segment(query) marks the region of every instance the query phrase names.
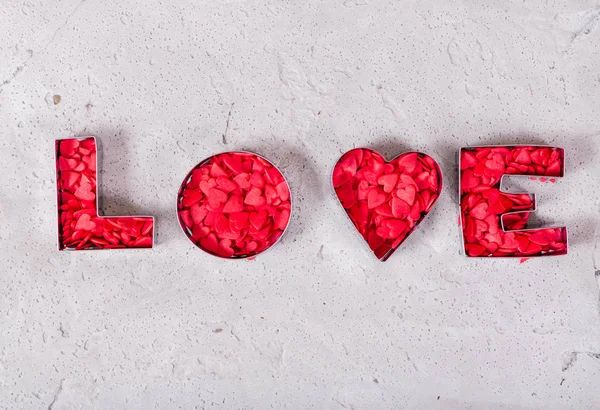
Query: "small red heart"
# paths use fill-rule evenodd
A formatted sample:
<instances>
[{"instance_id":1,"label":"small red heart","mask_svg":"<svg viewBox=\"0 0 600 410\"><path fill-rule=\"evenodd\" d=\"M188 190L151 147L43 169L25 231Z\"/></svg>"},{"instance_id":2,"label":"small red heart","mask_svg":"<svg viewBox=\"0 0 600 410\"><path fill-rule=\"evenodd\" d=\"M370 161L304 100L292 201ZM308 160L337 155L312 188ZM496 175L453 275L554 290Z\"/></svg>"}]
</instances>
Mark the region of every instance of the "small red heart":
<instances>
[{"instance_id":1,"label":"small red heart","mask_svg":"<svg viewBox=\"0 0 600 410\"><path fill-rule=\"evenodd\" d=\"M278 184L275 187L281 201L288 201L290 197L290 193L289 188L287 182L283 181Z\"/></svg>"},{"instance_id":2,"label":"small red heart","mask_svg":"<svg viewBox=\"0 0 600 410\"><path fill-rule=\"evenodd\" d=\"M218 254L223 257L230 258L234 255L235 251L232 247L232 243L231 239L222 239L220 243L219 242Z\"/></svg>"},{"instance_id":3,"label":"small red heart","mask_svg":"<svg viewBox=\"0 0 600 410\"><path fill-rule=\"evenodd\" d=\"M93 191L92 192L92 188L91 184L87 183L83 183L77 189L74 193L75 197L79 198L81 200L87 201L91 201L95 199L95 195Z\"/></svg>"},{"instance_id":4,"label":"small red heart","mask_svg":"<svg viewBox=\"0 0 600 410\"><path fill-rule=\"evenodd\" d=\"M276 213L274 217L274 223L276 228L283 231L287 227L290 216L290 211L286 209L285 209L280 212Z\"/></svg>"},{"instance_id":5,"label":"small red heart","mask_svg":"<svg viewBox=\"0 0 600 410\"><path fill-rule=\"evenodd\" d=\"M215 234L210 232L207 236L200 239L200 243L202 247L214 253L218 253L219 247L219 243Z\"/></svg>"},{"instance_id":6,"label":"small red heart","mask_svg":"<svg viewBox=\"0 0 600 410\"><path fill-rule=\"evenodd\" d=\"M343 155L335 166L332 175L332 182L337 196L350 219L378 258L383 261L387 260L415 229L427 214L439 197L442 185L441 171L434 159L422 153L414 152L405 153L387 162L379 153L371 149L359 148L350 151Z\"/></svg>"},{"instance_id":7,"label":"small red heart","mask_svg":"<svg viewBox=\"0 0 600 410\"><path fill-rule=\"evenodd\" d=\"M226 213L235 213L243 211L244 209L243 201L241 197L237 195L232 195L226 203L223 208L223 212Z\"/></svg>"},{"instance_id":8,"label":"small red heart","mask_svg":"<svg viewBox=\"0 0 600 410\"><path fill-rule=\"evenodd\" d=\"M58 164L58 169L61 171L67 171L74 170L78 167L79 163L80 162L75 159L63 157L59 157Z\"/></svg>"},{"instance_id":9,"label":"small red heart","mask_svg":"<svg viewBox=\"0 0 600 410\"><path fill-rule=\"evenodd\" d=\"M210 170L210 175L215 178L220 177L228 177L228 174L220 167L218 163L214 162L211 167Z\"/></svg>"},{"instance_id":10,"label":"small red heart","mask_svg":"<svg viewBox=\"0 0 600 410\"><path fill-rule=\"evenodd\" d=\"M249 191L244 200L244 204L245 203L252 206L258 207L263 206L266 202L265 198L262 196L262 192L260 188L254 188Z\"/></svg>"},{"instance_id":11,"label":"small red heart","mask_svg":"<svg viewBox=\"0 0 600 410\"><path fill-rule=\"evenodd\" d=\"M264 195L266 199L267 204L272 204L279 196L275 188L271 185L266 185L265 188Z\"/></svg>"},{"instance_id":12,"label":"small red heart","mask_svg":"<svg viewBox=\"0 0 600 410\"><path fill-rule=\"evenodd\" d=\"M249 181L252 186L259 188L264 188L265 184L265 180L263 176L258 172L256 172L251 176Z\"/></svg>"},{"instance_id":13,"label":"small red heart","mask_svg":"<svg viewBox=\"0 0 600 410\"><path fill-rule=\"evenodd\" d=\"M209 196L209 191L217 185L215 179L211 179L209 180L205 180L201 181L198 185L203 194ZM185 190L184 192L184 198L185 196Z\"/></svg>"},{"instance_id":14,"label":"small red heart","mask_svg":"<svg viewBox=\"0 0 600 410\"><path fill-rule=\"evenodd\" d=\"M396 196L401 199L405 202L410 206L414 205L415 197L417 192L417 188L413 185L409 185L402 189L398 189L396 192Z\"/></svg>"},{"instance_id":15,"label":"small red heart","mask_svg":"<svg viewBox=\"0 0 600 410\"><path fill-rule=\"evenodd\" d=\"M251 253L255 251L259 246L259 244L255 241L250 241L246 243L245 250L249 253Z\"/></svg>"},{"instance_id":16,"label":"small red heart","mask_svg":"<svg viewBox=\"0 0 600 410\"><path fill-rule=\"evenodd\" d=\"M229 193L233 191L238 187L236 183L233 181L227 178L223 177L220 177L216 179L217 187L221 190L226 193Z\"/></svg>"},{"instance_id":17,"label":"small red heart","mask_svg":"<svg viewBox=\"0 0 600 410\"><path fill-rule=\"evenodd\" d=\"M250 188L251 186L249 179L250 181L250 175L246 173L240 173L234 177L234 180L241 189L246 190Z\"/></svg>"},{"instance_id":18,"label":"small red heart","mask_svg":"<svg viewBox=\"0 0 600 410\"><path fill-rule=\"evenodd\" d=\"M59 150L61 157L70 157L76 153L80 143L77 139L67 139L60 141L59 146L60 146Z\"/></svg>"},{"instance_id":19,"label":"small red heart","mask_svg":"<svg viewBox=\"0 0 600 410\"><path fill-rule=\"evenodd\" d=\"M200 224L204 219L208 213L208 211L205 205L203 205L195 204L191 206L189 210L189 214L194 224Z\"/></svg>"},{"instance_id":20,"label":"small red heart","mask_svg":"<svg viewBox=\"0 0 600 410\"><path fill-rule=\"evenodd\" d=\"M239 213L234 213L229 216L229 217L232 227L238 230L248 227L249 221L249 214L246 212L237 212Z\"/></svg>"},{"instance_id":21,"label":"small red heart","mask_svg":"<svg viewBox=\"0 0 600 410\"><path fill-rule=\"evenodd\" d=\"M384 192L389 193L395 188L397 182L399 177L398 174L387 174L380 177L379 176L378 183L383 186L383 188Z\"/></svg>"},{"instance_id":22,"label":"small red heart","mask_svg":"<svg viewBox=\"0 0 600 410\"><path fill-rule=\"evenodd\" d=\"M79 218L76 223L75 230L79 231L81 230L86 231L90 231L95 229L96 227L96 223L92 221L90 215L87 213L83 213Z\"/></svg>"},{"instance_id":23,"label":"small red heart","mask_svg":"<svg viewBox=\"0 0 600 410\"><path fill-rule=\"evenodd\" d=\"M202 198L203 197L202 193L196 190L189 189L185 189L183 193L183 202L185 206L193 206L193 205L198 203Z\"/></svg>"},{"instance_id":24,"label":"small red heart","mask_svg":"<svg viewBox=\"0 0 600 410\"><path fill-rule=\"evenodd\" d=\"M266 222L268 215L266 211L262 210L259 211L250 213L249 218L250 224L258 230L259 229L263 227Z\"/></svg>"},{"instance_id":25,"label":"small red heart","mask_svg":"<svg viewBox=\"0 0 600 410\"><path fill-rule=\"evenodd\" d=\"M370 189L367 199L368 208L371 209L375 208L384 203L388 199L388 195L387 195L379 190L377 187Z\"/></svg>"},{"instance_id":26,"label":"small red heart","mask_svg":"<svg viewBox=\"0 0 600 410\"><path fill-rule=\"evenodd\" d=\"M224 155L223 158L223 163L235 174L239 174L244 172L244 170L241 157L240 157L236 155Z\"/></svg>"},{"instance_id":27,"label":"small red heart","mask_svg":"<svg viewBox=\"0 0 600 410\"><path fill-rule=\"evenodd\" d=\"M470 211L470 215L477 219L481 220L485 218L487 216L488 204L483 202L481 202Z\"/></svg>"},{"instance_id":28,"label":"small red heart","mask_svg":"<svg viewBox=\"0 0 600 410\"><path fill-rule=\"evenodd\" d=\"M208 196L207 194L208 201L211 207L216 208L220 208L225 201L227 201L227 194L220 190L216 188L210 188Z\"/></svg>"},{"instance_id":29,"label":"small red heart","mask_svg":"<svg viewBox=\"0 0 600 410\"><path fill-rule=\"evenodd\" d=\"M69 171L65 171L61 173L61 180L63 181L63 185L62 188L67 189L69 189L75 186L80 180L81 176L78 172Z\"/></svg>"}]
</instances>

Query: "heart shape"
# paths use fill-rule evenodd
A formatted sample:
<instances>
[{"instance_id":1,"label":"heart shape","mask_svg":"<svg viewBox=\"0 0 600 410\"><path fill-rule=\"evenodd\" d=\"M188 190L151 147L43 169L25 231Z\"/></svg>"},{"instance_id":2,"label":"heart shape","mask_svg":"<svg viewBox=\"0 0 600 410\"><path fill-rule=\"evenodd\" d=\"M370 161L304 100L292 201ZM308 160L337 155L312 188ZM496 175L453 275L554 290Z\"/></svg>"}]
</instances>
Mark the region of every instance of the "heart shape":
<instances>
[{"instance_id":1,"label":"heart shape","mask_svg":"<svg viewBox=\"0 0 600 410\"><path fill-rule=\"evenodd\" d=\"M78 231L91 231L95 229L96 227L96 223L92 221L90 215L87 213L82 213L76 223L75 230Z\"/></svg>"},{"instance_id":2,"label":"heart shape","mask_svg":"<svg viewBox=\"0 0 600 410\"><path fill-rule=\"evenodd\" d=\"M389 161L375 150L364 148L357 148L345 153L335 165L332 177L332 183L337 196L344 209L358 231L379 260L386 261L410 235L433 207L442 190L442 174L437 162L430 156L417 152L404 153Z\"/></svg>"},{"instance_id":3,"label":"heart shape","mask_svg":"<svg viewBox=\"0 0 600 410\"><path fill-rule=\"evenodd\" d=\"M76 190L73 195L81 200L90 201L91 201L95 199L95 193L93 192L91 184L87 183L82 183Z\"/></svg>"},{"instance_id":4,"label":"heart shape","mask_svg":"<svg viewBox=\"0 0 600 410\"><path fill-rule=\"evenodd\" d=\"M125 248L151 248L153 244L153 235L154 221L152 217L99 217L97 209L97 179L96 158L97 148L95 138L90 137L82 139L66 139L56 141L55 145L57 180L57 194L59 239L58 250L110 249ZM186 198L192 205L202 199L202 192L198 198Z\"/></svg>"}]
</instances>

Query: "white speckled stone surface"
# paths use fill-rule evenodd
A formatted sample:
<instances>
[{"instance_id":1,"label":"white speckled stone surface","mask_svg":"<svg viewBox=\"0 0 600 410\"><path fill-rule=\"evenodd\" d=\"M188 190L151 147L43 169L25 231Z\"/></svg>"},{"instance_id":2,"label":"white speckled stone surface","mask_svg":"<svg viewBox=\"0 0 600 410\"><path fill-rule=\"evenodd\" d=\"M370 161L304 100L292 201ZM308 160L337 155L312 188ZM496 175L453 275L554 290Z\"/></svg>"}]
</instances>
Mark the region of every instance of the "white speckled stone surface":
<instances>
[{"instance_id":1,"label":"white speckled stone surface","mask_svg":"<svg viewBox=\"0 0 600 410\"><path fill-rule=\"evenodd\" d=\"M600 408L600 330L598 276L600 268L600 7L597 0L503 1L378 1L374 0L278 1L4 0L0 5L0 332L0 407L14 409L284 408L355 409L439 408L459 409ZM538 220L569 226L570 254L561 258L474 260L459 256L455 154L461 145L508 142L551 144L566 148L567 176L555 184L513 179L513 187L539 193ZM280 166L290 183L296 204L290 226L281 243L253 261L223 261L200 252L179 230L174 211L177 187L191 166L212 153L234 149L254 150ZM356 146L374 147L389 157L411 148L434 155L445 173L445 192L424 224L387 263L378 263L361 242L328 187L331 168L342 152ZM53 139L96 134L103 143L102 181L103 211L108 215L154 214L159 222L155 250L56 252L56 230Z\"/></svg>"}]
</instances>

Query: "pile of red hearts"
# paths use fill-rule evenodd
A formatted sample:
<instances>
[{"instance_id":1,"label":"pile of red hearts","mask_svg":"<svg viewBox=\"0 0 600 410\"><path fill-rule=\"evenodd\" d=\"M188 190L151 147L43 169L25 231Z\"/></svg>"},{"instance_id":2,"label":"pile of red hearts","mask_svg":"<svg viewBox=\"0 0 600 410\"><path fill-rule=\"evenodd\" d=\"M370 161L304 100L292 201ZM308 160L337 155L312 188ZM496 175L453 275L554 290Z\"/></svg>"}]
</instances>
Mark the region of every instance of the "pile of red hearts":
<instances>
[{"instance_id":1,"label":"pile of red hearts","mask_svg":"<svg viewBox=\"0 0 600 410\"><path fill-rule=\"evenodd\" d=\"M433 158L421 153L413 152L405 153L388 162L377 152L370 149L358 148L344 154L334 168L332 178L333 187L343 207L357 229L377 257L383 261L387 260L392 254L414 230L432 208L441 193L442 185L441 170Z\"/></svg>"},{"instance_id":2,"label":"pile of red hearts","mask_svg":"<svg viewBox=\"0 0 600 410\"><path fill-rule=\"evenodd\" d=\"M289 186L280 171L265 159L255 154L240 152L228 152L213 156L197 165L186 177L180 189L177 202L180 225L190 240L203 250L211 254L226 258L242 258L255 256L270 247L281 237L289 222L291 209L291 203Z\"/></svg>"},{"instance_id":3,"label":"pile of red hearts","mask_svg":"<svg viewBox=\"0 0 600 410\"><path fill-rule=\"evenodd\" d=\"M57 173L59 225L59 249L77 249L144 248L152 247L153 239L153 217L99 217L97 212L96 181L96 143L94 138L87 138L82 140L72 139L57 140Z\"/></svg>"},{"instance_id":4,"label":"pile of red hearts","mask_svg":"<svg viewBox=\"0 0 600 410\"><path fill-rule=\"evenodd\" d=\"M525 257L549 254L565 254L567 250L566 228L562 227L531 230L521 230L526 227L530 213L525 211L533 210L535 203L529 194L511 194L500 191L501 178L505 174L553 177L561 177L564 172L564 150L557 148L526 146L514 147L487 147L462 149L460 155L460 187L462 228L466 254L473 257L488 256L517 256Z\"/></svg>"}]
</instances>

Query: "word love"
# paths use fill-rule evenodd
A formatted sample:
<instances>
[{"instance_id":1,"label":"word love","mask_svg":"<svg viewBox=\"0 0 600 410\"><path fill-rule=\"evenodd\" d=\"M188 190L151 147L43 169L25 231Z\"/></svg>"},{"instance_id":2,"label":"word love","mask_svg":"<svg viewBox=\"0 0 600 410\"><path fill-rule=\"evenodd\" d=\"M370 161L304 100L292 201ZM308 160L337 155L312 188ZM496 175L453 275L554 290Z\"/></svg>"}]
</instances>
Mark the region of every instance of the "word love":
<instances>
[{"instance_id":1,"label":"word love","mask_svg":"<svg viewBox=\"0 0 600 410\"><path fill-rule=\"evenodd\" d=\"M200 249L215 256L226 258L242 258L253 257L274 245L282 236L289 222L292 208L290 189L282 173L270 162L259 155L242 152L227 152L210 157L193 168L184 179L177 195L178 220L185 235ZM535 196L527 193L513 194L500 191L503 175L539 176L541 180L564 176L564 151L559 148L535 146L461 148L459 165L460 216L465 254L470 257L525 257L567 254L567 232L565 227L526 229L530 213L535 210ZM335 192L349 219L378 259L386 261L415 230L433 208L441 193L443 183L441 169L432 157L418 152L409 152L387 161L375 150L360 148L345 153L333 168L332 182ZM65 139L56 142L57 195L58 207L59 250L134 248L149 248L153 246L154 221L151 216L107 217L97 215L96 139L91 137L83 139Z\"/></svg>"}]
</instances>

